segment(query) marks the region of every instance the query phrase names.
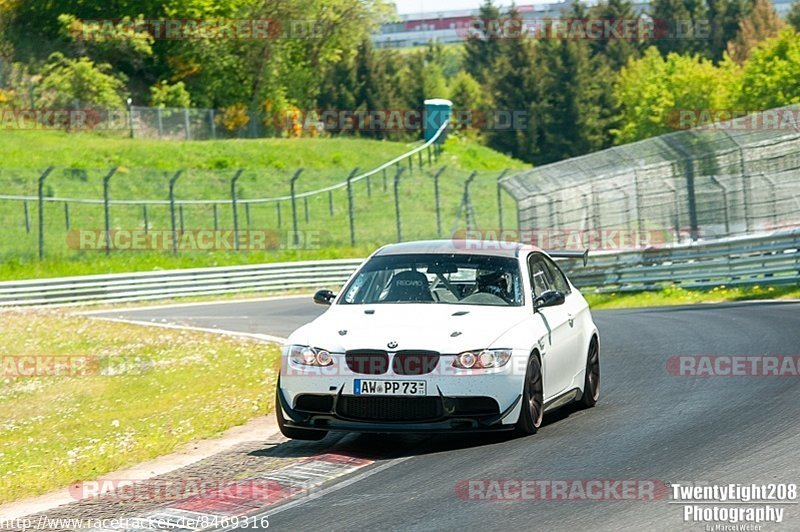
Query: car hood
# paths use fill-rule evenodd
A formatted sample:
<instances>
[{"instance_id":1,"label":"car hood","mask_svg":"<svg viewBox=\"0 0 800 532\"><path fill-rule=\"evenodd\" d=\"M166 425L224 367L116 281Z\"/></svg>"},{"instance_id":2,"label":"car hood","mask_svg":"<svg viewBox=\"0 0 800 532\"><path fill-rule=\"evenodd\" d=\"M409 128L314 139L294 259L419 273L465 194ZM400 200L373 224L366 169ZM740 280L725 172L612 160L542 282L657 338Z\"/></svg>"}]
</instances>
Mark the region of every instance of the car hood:
<instances>
[{"instance_id":1,"label":"car hood","mask_svg":"<svg viewBox=\"0 0 800 532\"><path fill-rule=\"evenodd\" d=\"M526 318L525 307L503 307L439 304L385 304L381 305L335 305L315 320L294 332L289 339L290 343L315 346L339 353L353 349L373 349L388 350L423 349L452 354L464 351L492 347L510 347L492 344L505 332ZM389 347L391 342L396 342L397 346Z\"/></svg>"}]
</instances>

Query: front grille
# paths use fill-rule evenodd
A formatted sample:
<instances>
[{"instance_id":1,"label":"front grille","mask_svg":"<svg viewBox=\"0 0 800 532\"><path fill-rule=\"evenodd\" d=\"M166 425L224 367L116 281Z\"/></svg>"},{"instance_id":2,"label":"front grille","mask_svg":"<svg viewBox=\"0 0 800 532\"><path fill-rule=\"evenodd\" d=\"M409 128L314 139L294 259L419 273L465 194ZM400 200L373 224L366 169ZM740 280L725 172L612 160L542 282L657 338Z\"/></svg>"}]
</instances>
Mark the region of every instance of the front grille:
<instances>
[{"instance_id":1,"label":"front grille","mask_svg":"<svg viewBox=\"0 0 800 532\"><path fill-rule=\"evenodd\" d=\"M379 375L387 372L389 365L389 359L388 355L385 351L371 350L352 350L346 352L345 358L348 368L355 373L371 375Z\"/></svg>"},{"instance_id":2,"label":"front grille","mask_svg":"<svg viewBox=\"0 0 800 532\"><path fill-rule=\"evenodd\" d=\"M440 356L438 352L430 351L398 351L393 358L392 366L394 373L402 375L422 375L430 373L434 371L439 362Z\"/></svg>"},{"instance_id":3,"label":"front grille","mask_svg":"<svg viewBox=\"0 0 800 532\"><path fill-rule=\"evenodd\" d=\"M363 397L341 396L337 402L337 412L340 416L351 419L370 421L421 421L437 419L442 416L441 404L438 397Z\"/></svg>"}]
</instances>

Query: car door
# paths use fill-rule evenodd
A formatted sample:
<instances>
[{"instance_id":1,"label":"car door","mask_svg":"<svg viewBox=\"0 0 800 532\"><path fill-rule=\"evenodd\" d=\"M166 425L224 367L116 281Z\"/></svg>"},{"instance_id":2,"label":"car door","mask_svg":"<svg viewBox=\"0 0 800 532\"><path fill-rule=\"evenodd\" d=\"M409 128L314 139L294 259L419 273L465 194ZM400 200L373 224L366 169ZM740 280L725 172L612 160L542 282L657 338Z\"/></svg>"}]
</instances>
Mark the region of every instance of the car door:
<instances>
[{"instance_id":1,"label":"car door","mask_svg":"<svg viewBox=\"0 0 800 532\"><path fill-rule=\"evenodd\" d=\"M587 321L589 317L588 305L583 297L577 290L573 290L563 272L554 261L545 256L544 260L551 273L554 288L565 295L565 302L561 307L566 311L570 334L566 346L570 360L571 373L574 377L585 368L586 360L586 354L584 348L588 339L584 338L585 333L588 329Z\"/></svg>"},{"instance_id":2,"label":"car door","mask_svg":"<svg viewBox=\"0 0 800 532\"><path fill-rule=\"evenodd\" d=\"M562 392L571 384L573 375L573 356L571 356L573 337L573 329L569 322L569 315L564 304L538 309L533 319L540 319L546 332L539 343L539 348L542 355L542 367L544 383L544 397L546 401ZM528 258L528 267L534 299L547 290L555 290L555 285L551 271L544 256L539 253L532 253Z\"/></svg>"}]
</instances>

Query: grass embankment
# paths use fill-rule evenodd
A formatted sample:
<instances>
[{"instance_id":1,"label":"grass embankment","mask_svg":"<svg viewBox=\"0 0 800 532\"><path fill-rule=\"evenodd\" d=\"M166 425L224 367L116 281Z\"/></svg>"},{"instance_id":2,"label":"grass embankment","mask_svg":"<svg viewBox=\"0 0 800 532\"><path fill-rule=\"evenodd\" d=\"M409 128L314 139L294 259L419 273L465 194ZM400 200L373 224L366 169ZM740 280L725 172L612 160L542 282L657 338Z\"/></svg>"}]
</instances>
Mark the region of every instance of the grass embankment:
<instances>
[{"instance_id":1,"label":"grass embankment","mask_svg":"<svg viewBox=\"0 0 800 532\"><path fill-rule=\"evenodd\" d=\"M0 390L0 503L35 495L78 481L93 479L105 473L169 453L185 442L216 435L228 428L271 411L279 352L276 346L217 335L107 322L55 312L39 311L5 311L0 313L0 359L4 362ZM61 376L15 376L32 368L27 357L76 357L40 361L40 370L66 361L84 364L71 375L61 366Z\"/></svg>"},{"instance_id":2,"label":"grass embankment","mask_svg":"<svg viewBox=\"0 0 800 532\"><path fill-rule=\"evenodd\" d=\"M227 201L217 208L219 229L233 229L233 215L230 203L230 181L238 167L247 169L238 182L238 196L243 199L289 195L289 181L297 168L306 168L297 182L297 193L343 182L353 168L371 169L407 151L413 144L356 139L268 139L183 142L103 138L95 135L51 132L0 132L0 190L5 194L36 196L36 181L42 169L53 164L57 169L47 178L44 189L47 196L74 198L103 198L102 177L113 165L120 168L109 184L111 199L168 199L168 179L180 168L188 169L176 182L176 199L218 199ZM306 223L304 200L297 202L299 231L303 232L300 249L287 249L292 214L290 201L280 202L280 227L276 203L238 205L240 228L276 230L282 249L267 252L185 251L175 258L168 253L135 251L116 252L107 260L102 251L77 251L68 246L65 205L53 202L45 204L45 261L37 261L37 203L29 203L30 232L26 232L23 203L0 200L0 222L6 230L0 236L0 279L13 279L277 261L362 256L381 244L397 240L393 188L394 171L388 171L385 186L382 174L354 184L356 247L350 244L346 189L308 199L309 219ZM432 173L445 165L448 169L440 178L441 223L443 235L450 235L462 197L464 182L472 171L480 172L470 188L476 219L481 227L497 227L498 221L496 202L496 179L503 168L520 169L527 165L478 144L451 138L441 158L429 166L425 155L422 171L415 157L413 173L406 170L399 185L403 240L437 237L437 231ZM68 206L71 230L102 230L104 223L102 205L72 203ZM117 229L143 229L145 213L139 205L112 205L110 226ZM214 229L214 213L212 205L185 205L182 220L186 229ZM170 230L170 217L168 205L151 205L147 213L150 230ZM504 227L513 227L517 222L512 200L505 198Z\"/></svg>"},{"instance_id":3,"label":"grass embankment","mask_svg":"<svg viewBox=\"0 0 800 532\"><path fill-rule=\"evenodd\" d=\"M686 290L676 286L665 288L659 291L626 293L593 294L588 292L584 294L592 309L610 309L684 305L700 303L715 303L739 301L782 299L800 299L800 287L796 286L764 287L760 286L744 287L727 287L723 285L706 291L696 290Z\"/></svg>"}]
</instances>

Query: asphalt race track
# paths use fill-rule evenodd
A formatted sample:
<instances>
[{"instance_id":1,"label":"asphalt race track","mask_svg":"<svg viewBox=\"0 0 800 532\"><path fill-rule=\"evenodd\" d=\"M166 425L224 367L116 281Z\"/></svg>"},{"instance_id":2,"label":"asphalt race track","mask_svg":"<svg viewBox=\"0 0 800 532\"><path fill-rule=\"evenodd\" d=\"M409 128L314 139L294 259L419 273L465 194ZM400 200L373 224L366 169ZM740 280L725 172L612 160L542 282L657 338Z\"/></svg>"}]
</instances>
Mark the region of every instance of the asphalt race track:
<instances>
[{"instance_id":1,"label":"asphalt race track","mask_svg":"<svg viewBox=\"0 0 800 532\"><path fill-rule=\"evenodd\" d=\"M323 443L381 455L375 464L315 496L269 512L270 528L285 530L333 529L338 530L456 529L469 530L520 528L542 530L600 529L605 530L705 530L704 524L683 522L684 504L671 501L669 494L652 501L537 500L509 501L464 500L455 489L469 479L522 480L651 480L659 483L728 484L800 483L800 376L722 377L687 377L669 373L666 360L675 355L800 355L800 302L773 302L594 312L601 336L601 401L590 411L569 407L545 416L545 425L536 435L522 439L504 435L435 436L329 435ZM324 310L305 298L109 312L109 316L159 321L283 336ZM781 525L766 524L761 530L800 530L800 509L796 502L777 506L786 510ZM317 451L318 444L287 441L284 446Z\"/></svg>"}]
</instances>

